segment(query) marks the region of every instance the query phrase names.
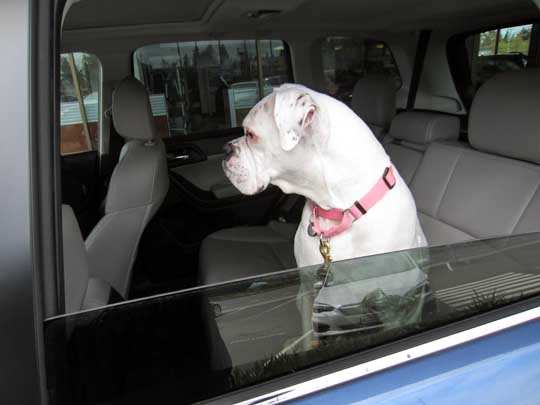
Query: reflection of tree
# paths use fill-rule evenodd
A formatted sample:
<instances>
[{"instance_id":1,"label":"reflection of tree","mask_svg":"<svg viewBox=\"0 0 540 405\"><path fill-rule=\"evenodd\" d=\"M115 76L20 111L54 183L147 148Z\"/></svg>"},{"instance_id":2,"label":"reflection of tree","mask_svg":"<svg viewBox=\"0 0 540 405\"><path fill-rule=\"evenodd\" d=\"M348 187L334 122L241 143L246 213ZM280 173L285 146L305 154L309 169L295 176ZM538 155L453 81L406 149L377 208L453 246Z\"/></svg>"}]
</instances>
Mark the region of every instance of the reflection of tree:
<instances>
[{"instance_id":1,"label":"reflection of tree","mask_svg":"<svg viewBox=\"0 0 540 405\"><path fill-rule=\"evenodd\" d=\"M497 33L497 31L490 31L480 34L480 54L493 54L495 51L495 45Z\"/></svg>"},{"instance_id":2,"label":"reflection of tree","mask_svg":"<svg viewBox=\"0 0 540 405\"><path fill-rule=\"evenodd\" d=\"M99 82L100 68L98 59L94 56L89 54L75 54L75 65L77 72L81 93L83 97L98 91L100 84ZM62 54L60 61L60 85L62 101L75 101L75 92L71 70L68 61L67 54Z\"/></svg>"},{"instance_id":3,"label":"reflection of tree","mask_svg":"<svg viewBox=\"0 0 540 405\"><path fill-rule=\"evenodd\" d=\"M479 55L486 55L503 54L519 52L519 53L528 54L532 25L528 25L522 27L518 30L519 27L506 29L488 31L480 34L480 44Z\"/></svg>"}]
</instances>

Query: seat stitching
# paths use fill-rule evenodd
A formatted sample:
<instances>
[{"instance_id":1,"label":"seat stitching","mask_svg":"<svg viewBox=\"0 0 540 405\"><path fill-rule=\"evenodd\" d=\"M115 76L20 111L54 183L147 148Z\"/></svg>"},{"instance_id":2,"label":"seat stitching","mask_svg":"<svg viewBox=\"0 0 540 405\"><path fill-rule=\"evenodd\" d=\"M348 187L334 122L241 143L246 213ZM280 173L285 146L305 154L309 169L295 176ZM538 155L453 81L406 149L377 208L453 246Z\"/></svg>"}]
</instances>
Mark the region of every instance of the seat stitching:
<instances>
[{"instance_id":1,"label":"seat stitching","mask_svg":"<svg viewBox=\"0 0 540 405\"><path fill-rule=\"evenodd\" d=\"M432 216L432 215L419 211L421 214L435 221L437 221L445 225L454 230L456 230L472 238L477 239L481 239L481 236L475 235L471 233L465 231L450 223L438 218Z\"/></svg>"},{"instance_id":2,"label":"seat stitching","mask_svg":"<svg viewBox=\"0 0 540 405\"><path fill-rule=\"evenodd\" d=\"M499 162L503 161L503 163L507 164L531 171L531 172L538 173L540 172L540 166L532 162L528 161L520 160L502 155L492 154L488 153L475 149L471 149L466 147L462 147L455 145L450 145L445 143L439 142L435 142L431 144L449 150L454 150L459 149L462 153L466 153L476 155L482 155L480 156L475 156L475 160L476 159L480 158L492 161Z\"/></svg>"},{"instance_id":3,"label":"seat stitching","mask_svg":"<svg viewBox=\"0 0 540 405\"><path fill-rule=\"evenodd\" d=\"M427 133L427 138L426 140L428 144L432 142L432 135L433 129L436 125L440 117L436 117L435 119L431 120L428 122Z\"/></svg>"},{"instance_id":4,"label":"seat stitching","mask_svg":"<svg viewBox=\"0 0 540 405\"><path fill-rule=\"evenodd\" d=\"M523 216L532 203L540 188L540 178L537 183L536 187L529 200L524 206L524 207L520 215L518 216L516 221L510 233L514 234L516 228L519 224L521 221Z\"/></svg>"},{"instance_id":5,"label":"seat stitching","mask_svg":"<svg viewBox=\"0 0 540 405\"><path fill-rule=\"evenodd\" d=\"M451 181L453 177L458 163L462 156L463 152L461 150L455 161L445 186L444 191L440 199L437 207L435 211L435 215L437 219L438 217L439 211L443 201L444 201L445 197L447 193L450 182Z\"/></svg>"},{"instance_id":6,"label":"seat stitching","mask_svg":"<svg viewBox=\"0 0 540 405\"><path fill-rule=\"evenodd\" d=\"M125 165L126 157L128 156L128 152L132 149L133 141L129 141L124 145L125 151L124 153L120 152L121 154L121 158L115 167L112 174L110 179L109 184L113 184L112 185L111 189L107 190L105 205L105 213L108 214L109 199L109 195L116 195L116 189L118 188L117 183L112 181L113 179L120 169L121 166Z\"/></svg>"}]
</instances>

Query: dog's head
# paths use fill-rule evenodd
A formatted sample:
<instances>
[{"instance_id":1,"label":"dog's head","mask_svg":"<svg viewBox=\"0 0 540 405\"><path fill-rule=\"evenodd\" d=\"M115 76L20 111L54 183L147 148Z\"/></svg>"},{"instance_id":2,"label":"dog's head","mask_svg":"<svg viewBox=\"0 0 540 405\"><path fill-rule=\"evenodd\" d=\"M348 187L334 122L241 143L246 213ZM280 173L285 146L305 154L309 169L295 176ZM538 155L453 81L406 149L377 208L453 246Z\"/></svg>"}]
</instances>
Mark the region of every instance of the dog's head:
<instances>
[{"instance_id":1,"label":"dog's head","mask_svg":"<svg viewBox=\"0 0 540 405\"><path fill-rule=\"evenodd\" d=\"M226 154L223 164L224 171L233 184L243 193L250 195L263 191L271 181L278 180L283 176L295 171L305 163L301 159L310 159L310 155L313 151L313 138L318 131L317 127L321 112L320 108L312 96L313 92L302 86L288 84L282 86L266 97L253 107L244 120L243 125L245 135L226 144L224 149Z\"/></svg>"}]
</instances>

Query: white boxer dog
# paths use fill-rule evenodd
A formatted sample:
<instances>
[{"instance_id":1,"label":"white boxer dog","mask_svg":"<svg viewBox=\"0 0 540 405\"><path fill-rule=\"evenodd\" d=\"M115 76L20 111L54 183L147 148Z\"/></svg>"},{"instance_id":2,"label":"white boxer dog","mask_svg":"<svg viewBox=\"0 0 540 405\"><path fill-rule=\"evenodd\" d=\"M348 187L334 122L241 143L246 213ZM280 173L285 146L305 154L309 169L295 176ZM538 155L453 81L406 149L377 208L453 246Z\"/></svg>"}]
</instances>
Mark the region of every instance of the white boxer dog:
<instances>
[{"instance_id":1,"label":"white boxer dog","mask_svg":"<svg viewBox=\"0 0 540 405\"><path fill-rule=\"evenodd\" d=\"M415 203L408 187L367 125L347 106L334 98L299 85L285 84L263 99L249 112L243 122L245 135L227 144L223 168L230 181L244 194L251 195L262 191L270 184L276 185L285 193L295 193L307 197L299 227L295 236L294 251L297 265L301 267L323 263L319 247L321 237L330 241L333 260L339 260L425 246L426 240L418 220Z\"/></svg>"}]
</instances>

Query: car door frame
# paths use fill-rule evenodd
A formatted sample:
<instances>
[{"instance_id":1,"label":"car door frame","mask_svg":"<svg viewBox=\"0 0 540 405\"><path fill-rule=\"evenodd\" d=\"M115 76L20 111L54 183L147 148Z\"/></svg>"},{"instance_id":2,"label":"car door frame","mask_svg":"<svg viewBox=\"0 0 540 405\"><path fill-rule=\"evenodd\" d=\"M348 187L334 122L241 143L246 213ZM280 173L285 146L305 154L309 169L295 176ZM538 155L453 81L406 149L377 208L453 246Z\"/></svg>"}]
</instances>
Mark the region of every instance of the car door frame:
<instances>
[{"instance_id":1,"label":"car door frame","mask_svg":"<svg viewBox=\"0 0 540 405\"><path fill-rule=\"evenodd\" d=\"M0 27L3 57L10 62L3 65L0 80L2 107L0 111L0 128L4 145L0 150L0 167L3 173L0 177L0 186L4 192L1 204L2 214L0 223L3 236L0 240L0 294L3 304L1 319L0 350L1 366L0 391L4 403L48 403L43 334L43 319L62 309L57 292L62 290L62 282L56 273L61 265L61 248L57 242L59 233L59 183L58 179L59 161L55 157L58 144L54 135L59 123L57 114L57 62L56 58L63 0L6 0L1 4Z\"/></svg>"}]
</instances>

